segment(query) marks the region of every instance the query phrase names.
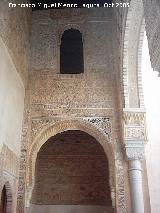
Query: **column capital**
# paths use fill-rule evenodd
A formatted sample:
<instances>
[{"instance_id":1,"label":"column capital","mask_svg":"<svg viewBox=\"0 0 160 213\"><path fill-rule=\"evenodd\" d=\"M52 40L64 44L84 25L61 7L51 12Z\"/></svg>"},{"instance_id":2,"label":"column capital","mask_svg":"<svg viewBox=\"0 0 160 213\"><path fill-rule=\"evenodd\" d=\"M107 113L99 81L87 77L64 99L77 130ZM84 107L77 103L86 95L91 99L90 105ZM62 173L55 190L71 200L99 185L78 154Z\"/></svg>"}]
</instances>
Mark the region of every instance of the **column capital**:
<instances>
[{"instance_id":1,"label":"column capital","mask_svg":"<svg viewBox=\"0 0 160 213\"><path fill-rule=\"evenodd\" d=\"M124 109L123 112L123 122L124 142L125 152L128 160L144 160L145 158L145 146L147 139L146 128L146 124L145 111L146 110L137 108L138 109L131 108L129 109Z\"/></svg>"},{"instance_id":2,"label":"column capital","mask_svg":"<svg viewBox=\"0 0 160 213\"><path fill-rule=\"evenodd\" d=\"M145 159L145 143L141 141L129 141L131 142L126 142L125 145L125 152L126 156L129 161L132 160L141 160L141 161Z\"/></svg>"}]
</instances>

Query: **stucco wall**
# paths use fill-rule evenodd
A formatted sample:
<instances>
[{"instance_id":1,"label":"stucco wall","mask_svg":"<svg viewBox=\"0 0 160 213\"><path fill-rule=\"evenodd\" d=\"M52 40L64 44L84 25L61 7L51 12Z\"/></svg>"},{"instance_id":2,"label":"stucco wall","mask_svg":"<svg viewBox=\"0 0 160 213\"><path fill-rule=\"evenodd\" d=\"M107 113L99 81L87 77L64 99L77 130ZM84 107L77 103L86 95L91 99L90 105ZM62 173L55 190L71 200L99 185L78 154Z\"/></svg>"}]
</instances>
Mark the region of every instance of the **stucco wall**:
<instances>
[{"instance_id":1,"label":"stucco wall","mask_svg":"<svg viewBox=\"0 0 160 213\"><path fill-rule=\"evenodd\" d=\"M34 11L33 16L31 42L31 60L29 78L29 86L27 98L28 111L26 115L25 124L28 126L29 130L23 141L28 141L27 148L30 152L37 136L43 135L44 130L50 127L57 122L65 120L80 119L84 119L88 117L92 119L96 118L98 125L103 126L102 122L103 118L108 118L111 123L112 128L111 132L112 136L110 141L110 145L120 151L119 139L120 135L119 105L118 103L120 91L118 85L120 80L117 74L119 71L119 50L118 48L120 37L118 29L113 29L115 22L113 18L112 8L89 9L60 10ZM77 75L72 74L68 75L59 73L59 51L62 31L70 28L74 28L78 29L82 32L84 48L84 73ZM127 208L125 204L125 191L126 189L120 176L117 180L117 184L121 191L119 194L117 189L117 209L123 209ZM119 168L123 163L118 157L117 162L117 176L124 174L127 179L127 174L123 167ZM30 199L30 188L28 188L27 202L29 207ZM31 177L32 173L30 169L27 172L27 176ZM22 158L22 170L25 163ZM21 199L24 193L22 186ZM115 47L118 53L114 54ZM26 159L30 164L30 159ZM35 156L37 153L31 153ZM37 152L36 149L32 151ZM20 173L23 175L23 171Z\"/></svg>"},{"instance_id":2,"label":"stucco wall","mask_svg":"<svg viewBox=\"0 0 160 213\"><path fill-rule=\"evenodd\" d=\"M27 84L28 72L29 47L30 24L31 22L31 8L27 8L27 7L23 8L16 6L18 7L13 8L9 7L9 2L14 2L7 0L1 0L0 3L0 35L2 38L6 46L8 47L9 53L15 66L17 71L20 75L25 86ZM19 0L15 0L14 3L20 3L20 1Z\"/></svg>"},{"instance_id":3,"label":"stucco wall","mask_svg":"<svg viewBox=\"0 0 160 213\"><path fill-rule=\"evenodd\" d=\"M0 44L0 65L1 63L0 70L0 123L0 146L2 147L3 144L7 145L15 154L19 156L20 152L20 143L22 124L24 105L24 96L25 92L23 84L21 79L16 70L11 58L10 57L7 50L1 39Z\"/></svg>"},{"instance_id":4,"label":"stucco wall","mask_svg":"<svg viewBox=\"0 0 160 213\"><path fill-rule=\"evenodd\" d=\"M30 94L30 103L33 110L44 105L50 105L55 111L56 109L55 115L67 114L59 111L67 108L76 110L85 108L92 109L114 109L117 96L116 89L116 79L114 67L113 53L112 50L113 44L112 39L114 36L112 29L112 10L107 10L107 8L99 8L98 10L94 9L90 10L85 9L79 10L58 10L58 14L56 10L48 11L37 11L33 12L32 32L31 41L32 52L31 53L31 70L29 82ZM59 74L59 53L61 38L63 31L72 27L78 29L82 32L84 47L84 73L77 75L67 75Z\"/></svg>"},{"instance_id":5,"label":"stucco wall","mask_svg":"<svg viewBox=\"0 0 160 213\"><path fill-rule=\"evenodd\" d=\"M113 213L113 209L109 207L103 206L89 206L67 205L57 205L51 206L53 205L46 206L42 205L38 206L39 205L33 205L32 203L31 208L31 210L26 212L29 213L45 213L43 212L52 213L84 213Z\"/></svg>"}]
</instances>

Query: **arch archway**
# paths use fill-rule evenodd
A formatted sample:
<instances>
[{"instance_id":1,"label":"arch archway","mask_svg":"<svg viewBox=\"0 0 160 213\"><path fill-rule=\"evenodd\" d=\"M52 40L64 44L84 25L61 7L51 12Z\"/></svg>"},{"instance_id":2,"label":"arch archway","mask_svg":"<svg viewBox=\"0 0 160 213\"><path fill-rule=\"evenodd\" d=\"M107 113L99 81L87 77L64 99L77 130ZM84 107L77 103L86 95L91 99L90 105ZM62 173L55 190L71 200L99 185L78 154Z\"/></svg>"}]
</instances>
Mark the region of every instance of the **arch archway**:
<instances>
[{"instance_id":1,"label":"arch archway","mask_svg":"<svg viewBox=\"0 0 160 213\"><path fill-rule=\"evenodd\" d=\"M100 143L103 148L107 158L109 167L109 182L111 190L114 189L113 191L115 191L116 186L115 185L115 170L114 151L114 147L112 143L109 143L108 138L105 132L100 128L87 121L86 121L79 119L74 120L70 119L72 120L67 120L59 121L53 124L46 127L36 136L31 145L29 150L27 162L27 190L26 195L27 199L26 202L29 207L32 191L34 187L35 181L35 167L37 156L37 154L42 146L44 145L49 138L58 134L64 132L68 130L78 130L83 131L87 133L93 137ZM115 203L115 200L112 202Z\"/></svg>"},{"instance_id":2,"label":"arch archway","mask_svg":"<svg viewBox=\"0 0 160 213\"><path fill-rule=\"evenodd\" d=\"M11 187L9 183L10 182L6 182L3 187L1 194L0 210L0 213L12 213L12 194Z\"/></svg>"},{"instance_id":3,"label":"arch archway","mask_svg":"<svg viewBox=\"0 0 160 213\"><path fill-rule=\"evenodd\" d=\"M113 212L111 197L111 192L109 184L109 175L108 162L103 147L91 136L83 131L75 130L68 130L52 137L43 144L37 155L35 171L35 182L31 202L31 212L43 212L45 208L47 211L58 212L68 212L74 211L79 212L87 212L89 211L97 213L109 212Z\"/></svg>"}]
</instances>

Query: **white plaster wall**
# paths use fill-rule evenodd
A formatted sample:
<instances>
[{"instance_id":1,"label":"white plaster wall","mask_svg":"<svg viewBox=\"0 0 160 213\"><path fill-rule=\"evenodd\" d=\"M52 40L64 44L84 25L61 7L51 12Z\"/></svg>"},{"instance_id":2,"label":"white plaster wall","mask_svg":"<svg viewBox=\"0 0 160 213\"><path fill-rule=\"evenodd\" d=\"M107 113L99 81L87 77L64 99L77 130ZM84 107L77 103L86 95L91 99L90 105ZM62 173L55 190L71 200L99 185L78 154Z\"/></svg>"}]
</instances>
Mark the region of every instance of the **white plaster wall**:
<instances>
[{"instance_id":1,"label":"white plaster wall","mask_svg":"<svg viewBox=\"0 0 160 213\"><path fill-rule=\"evenodd\" d=\"M29 213L61 213L113 213L113 209L111 207L103 206L89 206L71 205L36 205L32 204L30 208L31 209L26 212Z\"/></svg>"},{"instance_id":2,"label":"white plaster wall","mask_svg":"<svg viewBox=\"0 0 160 213\"><path fill-rule=\"evenodd\" d=\"M7 49L1 39L0 40L0 148L1 150L3 144L5 144L13 151L18 155L19 155L20 151L20 140L22 127L22 123L24 106L24 100L25 90L22 82L9 55Z\"/></svg>"},{"instance_id":3,"label":"white plaster wall","mask_svg":"<svg viewBox=\"0 0 160 213\"><path fill-rule=\"evenodd\" d=\"M160 78L157 76L158 74L152 70L149 55L147 39L145 36L144 42L142 64L143 83L144 93L144 98L146 109L147 122L148 132L148 142L146 148L146 153L147 171L148 175L149 191L150 195L151 211L153 213L159 213L160 211Z\"/></svg>"}]
</instances>

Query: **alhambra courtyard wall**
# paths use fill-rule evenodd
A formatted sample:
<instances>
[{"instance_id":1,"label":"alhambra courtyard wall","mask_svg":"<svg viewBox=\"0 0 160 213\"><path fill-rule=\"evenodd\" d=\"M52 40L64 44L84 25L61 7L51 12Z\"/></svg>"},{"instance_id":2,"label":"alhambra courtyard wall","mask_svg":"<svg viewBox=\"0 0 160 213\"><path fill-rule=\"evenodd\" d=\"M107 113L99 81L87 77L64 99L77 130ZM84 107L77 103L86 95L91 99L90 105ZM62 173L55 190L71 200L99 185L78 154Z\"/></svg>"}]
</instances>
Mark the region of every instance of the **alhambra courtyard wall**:
<instances>
[{"instance_id":1,"label":"alhambra courtyard wall","mask_svg":"<svg viewBox=\"0 0 160 213\"><path fill-rule=\"evenodd\" d=\"M115 171L116 178L111 178L111 190L113 206L117 205L117 212L130 212L130 207L129 203L127 175L121 151L120 126L119 112L121 111L124 99L120 95L121 87L118 79L125 80L125 76L121 79L119 70L121 62L119 57L121 54L119 50L122 46L119 32L123 34L123 26L121 31L119 15L121 13L116 13L117 17L113 16L111 8L106 14L107 8L103 14L103 8L99 14L96 9L81 11L77 10L53 11L34 12L33 26L32 30L31 47L32 51L31 56L32 61L30 65L30 82L27 88L26 93L25 115L22 134L21 159L19 177L18 212L22 213L24 206L28 207L33 184L30 177L34 177L34 173L30 165L33 165L30 156L31 155L36 153L38 149L33 148L36 142L40 149L39 136L43 136L47 141L47 135L52 136L49 128L55 124L55 129L57 133L66 128L57 127L57 121L64 127L69 128L81 127L77 122L82 121L87 121L86 130L89 123L94 126L105 134L105 141L112 142L104 145L104 150L108 153L105 148L110 147L114 154L116 170L114 170L114 161L111 157L112 166L111 170ZM3 60L1 72L5 79L1 84L0 93L1 103L0 112L3 117L2 133L3 141L0 141L2 145L1 167L2 187L6 182L14 189L12 192L14 198L16 198L16 183L19 157L20 137L20 123L22 123L22 116L24 95L24 91L27 81L27 72L29 63L27 62L30 26L30 12L22 9L8 10L8 2L0 1L0 23L1 25L0 34L2 38L1 45L1 59ZM72 75L63 75L59 74L59 48L61 35L64 30L72 27L78 29L82 32L85 52L85 73L76 76ZM158 51L155 51L154 44L157 38L157 30L156 31L154 40L150 35L150 51L152 51L152 66L156 68ZM125 112L124 115L133 118L141 117L141 113L131 113ZM149 26L155 26L158 22L150 23L148 18L148 23L147 31L149 32ZM68 120L72 123L72 118L78 126L70 125ZM144 6L155 14L153 8ZM17 143L14 147L11 139ZM18 125L11 125L13 120ZM146 18L148 13L145 8L145 14ZM16 106L18 101L21 105ZM156 29L160 29L157 24ZM15 211L15 201L13 206ZM115 176L111 171L112 177ZM157 53L154 58L154 53ZM151 1L144 1L146 3ZM7 122L7 129L5 125ZM125 194L127 194L127 201Z\"/></svg>"},{"instance_id":2,"label":"alhambra courtyard wall","mask_svg":"<svg viewBox=\"0 0 160 213\"><path fill-rule=\"evenodd\" d=\"M23 212L23 206L28 207L28 211L36 212L36 209L30 207L31 198L34 185L34 169L33 171L35 157L32 160L32 155L35 156L37 151L40 147L38 144L40 140L36 141L37 137L45 136L43 132L55 125L54 131L59 131L56 126L59 122L67 128L71 128L70 123L82 122L90 124L95 128L97 128L106 135L104 150L107 154L110 162L110 186L112 201L112 206L116 208L118 212L130 212L129 201L125 196L128 191L127 173L121 150L120 133L119 110L118 99L119 101L119 92L117 85L119 85L117 72L118 66L114 64L119 60L117 53L114 59L113 44L115 39L117 40L116 44L118 45L118 30L113 28L115 20L112 17L112 9L102 8L96 9L74 9L58 10L34 11L32 17L31 52L31 59L29 79L29 85L27 91L27 98L25 120L23 128L21 159L18 204L17 212ZM78 75L70 74L60 74L59 66L60 60L60 45L62 33L66 30L72 28L77 29L82 33L84 53L84 72ZM64 206L60 199L58 208L62 213ZM112 158L107 149L111 149L114 157ZM24 169L27 162L27 170ZM82 206L87 211L86 207ZM34 152L34 145L36 148ZM27 149L27 156L25 151Z\"/></svg>"},{"instance_id":3,"label":"alhambra courtyard wall","mask_svg":"<svg viewBox=\"0 0 160 213\"><path fill-rule=\"evenodd\" d=\"M1 116L0 123L0 186L0 191L5 184L7 190L7 194L10 196L9 207L13 206L12 207L12 212L16 211L16 201L17 194L19 162L21 141L22 123L23 117L24 105L25 87L27 82L28 64L27 66L28 61L27 56L28 52L27 45L28 47L29 31L29 11L25 10L25 11L15 8L10 10L8 6L8 1L1 1L0 5L0 65L1 63L0 70L0 118Z\"/></svg>"}]
</instances>

